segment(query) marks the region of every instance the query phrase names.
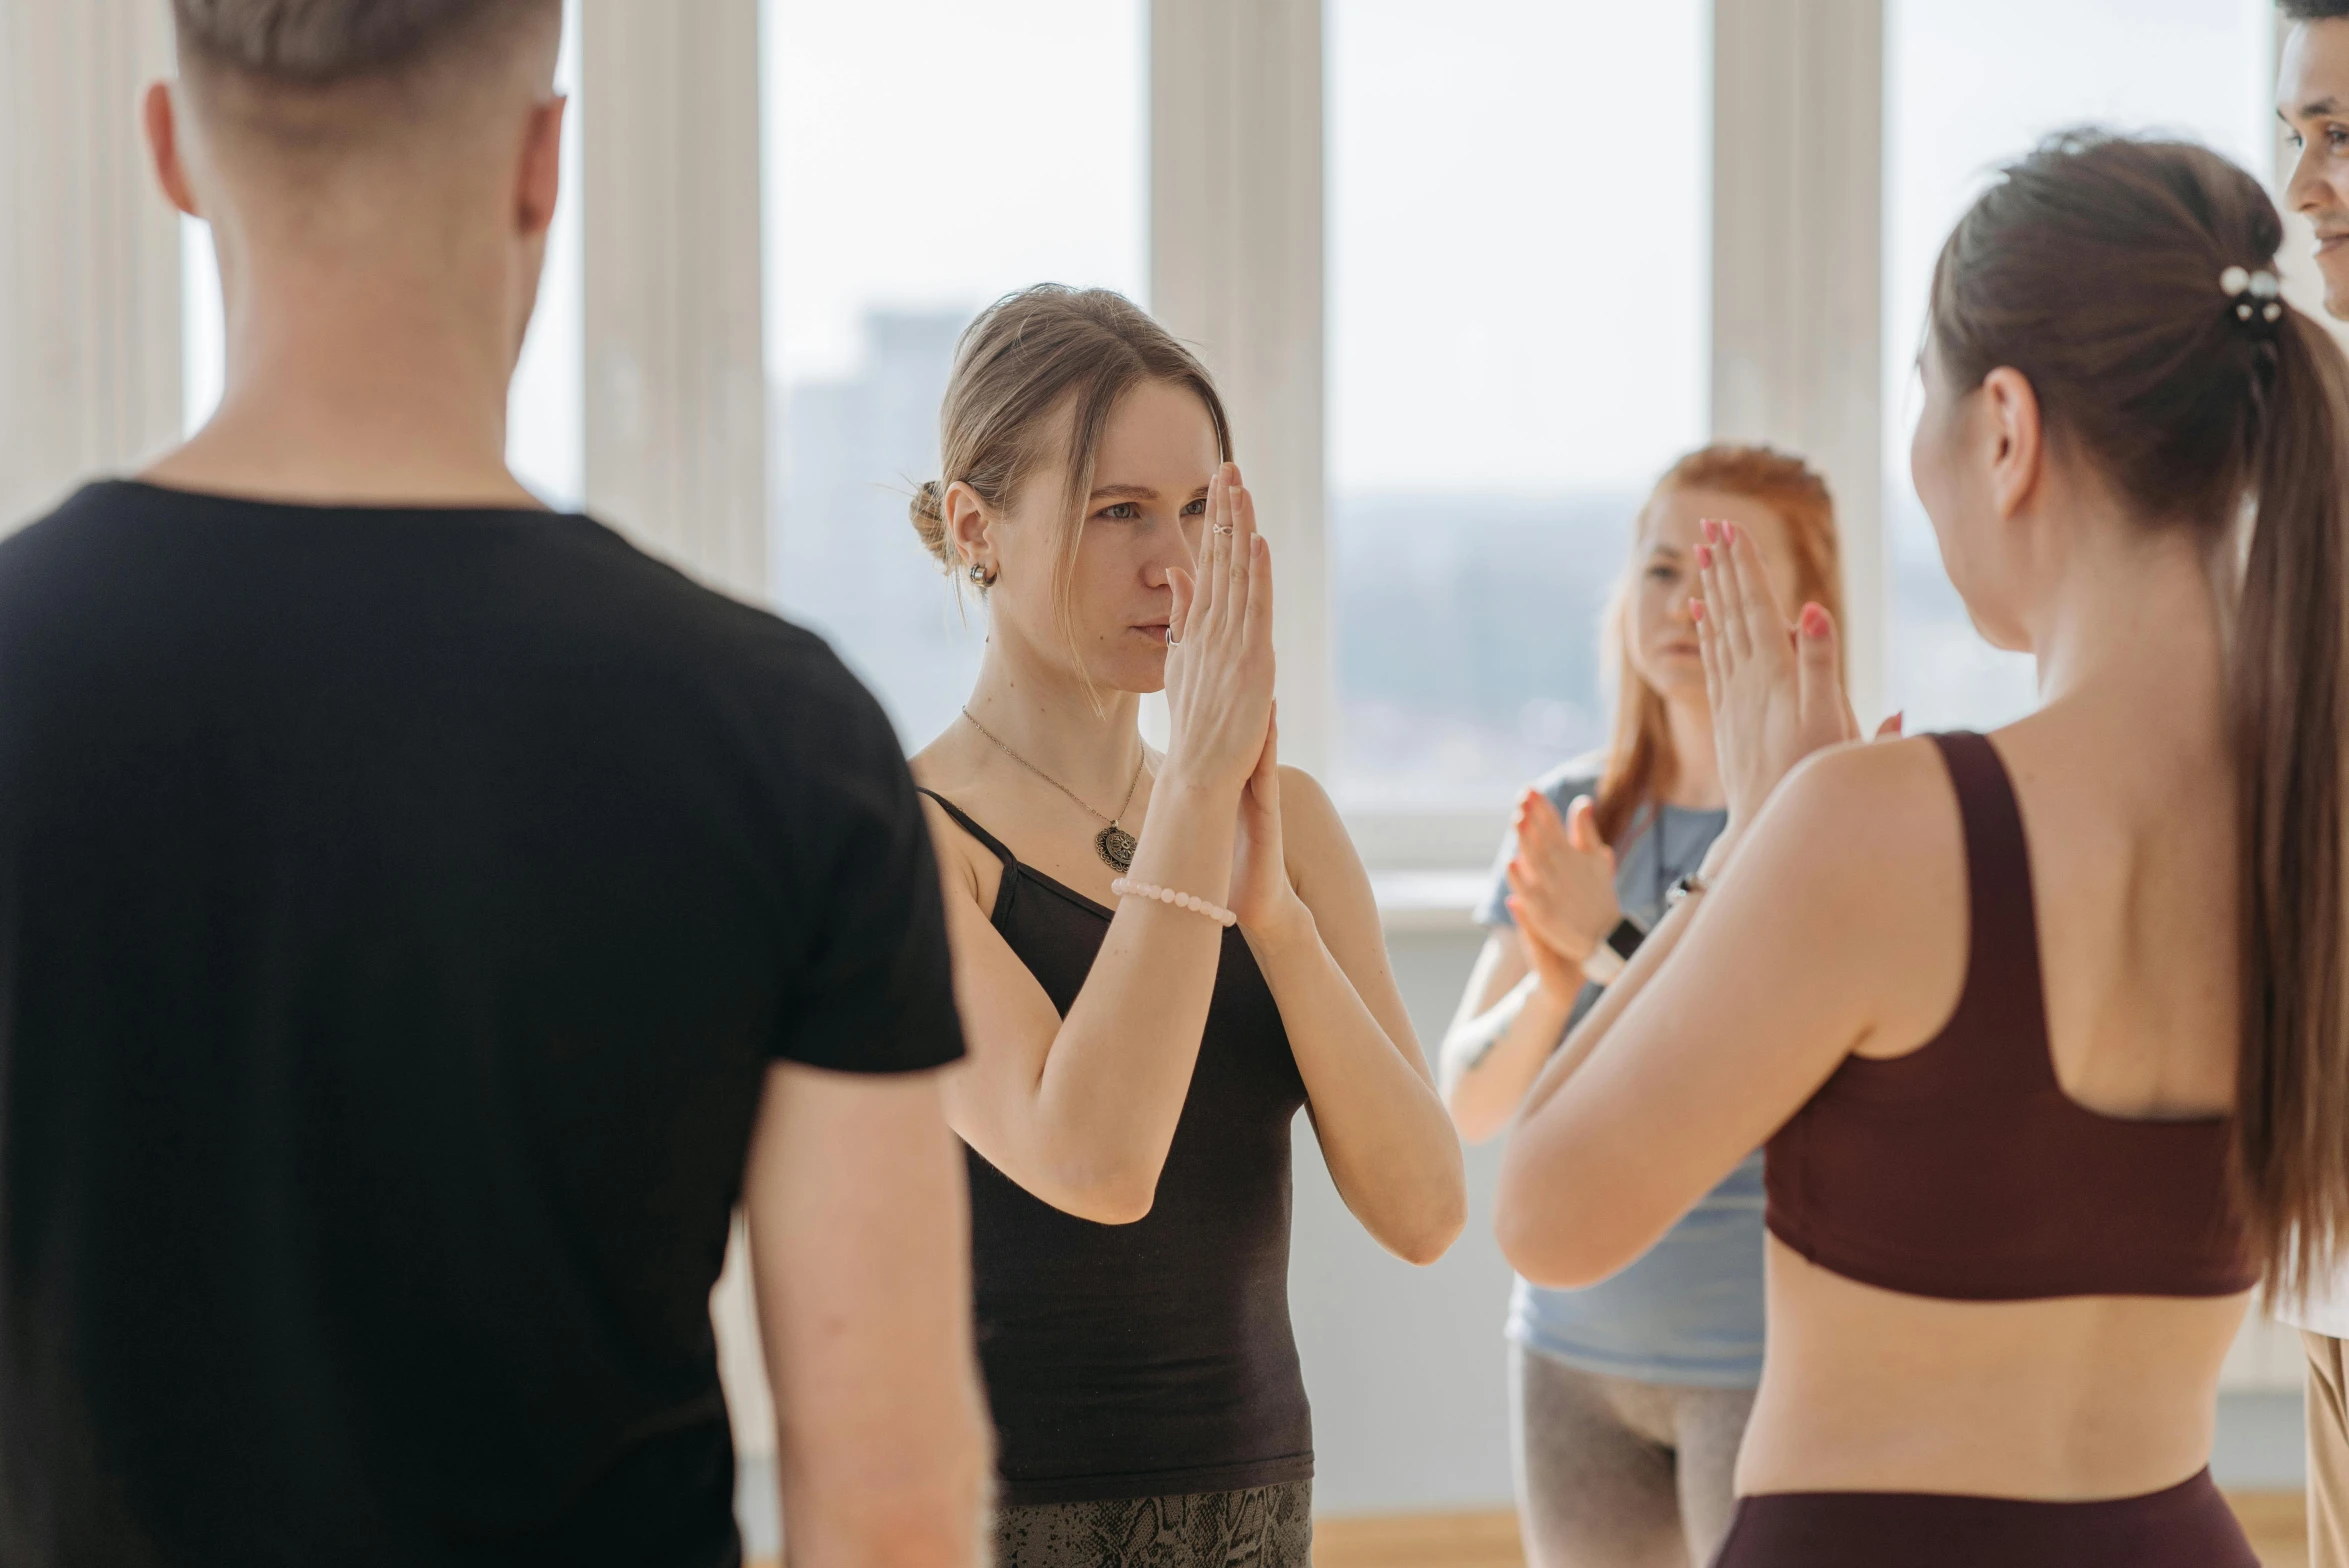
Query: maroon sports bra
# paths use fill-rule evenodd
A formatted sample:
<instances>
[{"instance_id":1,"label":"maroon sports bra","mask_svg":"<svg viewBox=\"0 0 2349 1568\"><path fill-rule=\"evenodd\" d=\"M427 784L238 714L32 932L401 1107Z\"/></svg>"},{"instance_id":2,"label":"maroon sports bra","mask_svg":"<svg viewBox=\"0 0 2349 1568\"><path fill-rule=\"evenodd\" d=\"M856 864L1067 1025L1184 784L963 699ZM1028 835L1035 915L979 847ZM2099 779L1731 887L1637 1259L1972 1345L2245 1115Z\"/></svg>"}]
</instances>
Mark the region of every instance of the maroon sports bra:
<instances>
[{"instance_id":1,"label":"maroon sports bra","mask_svg":"<svg viewBox=\"0 0 2349 1568\"><path fill-rule=\"evenodd\" d=\"M1849 1058L1767 1145L1768 1229L1807 1260L1859 1282L1923 1297L1980 1301L2041 1299L2082 1295L2225 1296L2258 1281L2229 1192L2230 1117L2154 1120L2106 1116L2080 1105L2061 1088L2050 1053L2027 843L2011 782L1991 741L1977 734L1934 736L1955 786L1966 846L1970 940L1967 974L1955 1011L1935 1040L1896 1059Z\"/></svg>"}]
</instances>

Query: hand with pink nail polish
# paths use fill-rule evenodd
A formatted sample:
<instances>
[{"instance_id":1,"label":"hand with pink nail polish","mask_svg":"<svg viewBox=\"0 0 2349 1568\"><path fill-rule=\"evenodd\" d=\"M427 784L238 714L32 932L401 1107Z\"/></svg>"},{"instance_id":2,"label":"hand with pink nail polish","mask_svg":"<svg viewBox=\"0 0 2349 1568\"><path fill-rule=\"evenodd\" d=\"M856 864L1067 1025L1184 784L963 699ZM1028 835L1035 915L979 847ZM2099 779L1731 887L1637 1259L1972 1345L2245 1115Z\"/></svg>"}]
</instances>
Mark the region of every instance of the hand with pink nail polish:
<instances>
[{"instance_id":1,"label":"hand with pink nail polish","mask_svg":"<svg viewBox=\"0 0 2349 1568\"><path fill-rule=\"evenodd\" d=\"M1860 737L1844 688L1834 618L1818 603L1804 605L1792 625L1783 612L1750 536L1728 524L1707 522L1696 554L1700 587L1696 619L1722 779L1730 813L1729 837L1750 823L1772 790L1805 756Z\"/></svg>"}]
</instances>

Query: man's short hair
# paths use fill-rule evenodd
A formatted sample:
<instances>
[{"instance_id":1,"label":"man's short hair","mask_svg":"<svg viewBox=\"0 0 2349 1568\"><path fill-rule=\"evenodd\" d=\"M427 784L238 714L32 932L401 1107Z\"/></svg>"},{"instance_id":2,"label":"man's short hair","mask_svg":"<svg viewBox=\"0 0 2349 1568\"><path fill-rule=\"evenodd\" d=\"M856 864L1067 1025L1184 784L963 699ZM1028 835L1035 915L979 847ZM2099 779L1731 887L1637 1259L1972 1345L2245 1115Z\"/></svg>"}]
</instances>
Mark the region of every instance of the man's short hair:
<instances>
[{"instance_id":1,"label":"man's short hair","mask_svg":"<svg viewBox=\"0 0 2349 1568\"><path fill-rule=\"evenodd\" d=\"M2296 22L2349 18L2349 0L2280 0L2281 10L2286 19Z\"/></svg>"},{"instance_id":2,"label":"man's short hair","mask_svg":"<svg viewBox=\"0 0 2349 1568\"><path fill-rule=\"evenodd\" d=\"M561 0L172 0L181 51L201 64L223 66L249 77L290 86L323 87L399 74L529 17L560 9Z\"/></svg>"}]
</instances>

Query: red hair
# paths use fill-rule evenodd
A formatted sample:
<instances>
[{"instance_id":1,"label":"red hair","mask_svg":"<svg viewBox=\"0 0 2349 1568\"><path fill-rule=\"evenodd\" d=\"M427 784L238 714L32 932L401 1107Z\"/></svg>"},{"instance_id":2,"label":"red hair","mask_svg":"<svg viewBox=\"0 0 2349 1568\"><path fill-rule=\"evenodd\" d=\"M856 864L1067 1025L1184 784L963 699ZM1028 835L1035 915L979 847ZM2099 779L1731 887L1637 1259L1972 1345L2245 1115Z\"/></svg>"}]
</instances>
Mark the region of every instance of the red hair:
<instances>
[{"instance_id":1,"label":"red hair","mask_svg":"<svg viewBox=\"0 0 2349 1568\"><path fill-rule=\"evenodd\" d=\"M1660 497L1676 491L1706 490L1735 495L1766 507L1784 522L1802 599L1820 604L1844 623L1839 540L1833 500L1826 480L1800 458L1765 446L1715 444L1682 457L1658 482L1641 519ZM1602 840L1614 844L1625 834L1639 810L1672 784L1679 770L1661 695L1640 676L1631 657L1633 629L1630 605L1643 552L1644 524L1634 534L1629 562L1608 611L1604 642L1618 681L1613 730L1595 801L1594 823Z\"/></svg>"}]
</instances>

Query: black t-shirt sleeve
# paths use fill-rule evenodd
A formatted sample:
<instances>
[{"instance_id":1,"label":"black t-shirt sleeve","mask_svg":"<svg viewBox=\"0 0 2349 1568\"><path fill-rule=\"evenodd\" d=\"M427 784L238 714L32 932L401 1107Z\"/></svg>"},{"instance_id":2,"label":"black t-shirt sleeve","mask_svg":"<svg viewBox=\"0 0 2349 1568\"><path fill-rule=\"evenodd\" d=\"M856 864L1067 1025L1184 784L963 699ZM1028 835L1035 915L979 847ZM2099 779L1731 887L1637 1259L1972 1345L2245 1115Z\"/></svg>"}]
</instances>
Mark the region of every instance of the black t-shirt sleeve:
<instances>
[{"instance_id":1,"label":"black t-shirt sleeve","mask_svg":"<svg viewBox=\"0 0 2349 1568\"><path fill-rule=\"evenodd\" d=\"M965 1047L953 996L942 892L929 832L897 740L877 701L836 664L811 722L793 741L803 781L788 804L795 866L786 883L796 890L798 951L770 1047L772 1056L821 1068L860 1073L895 1073L933 1068L961 1058Z\"/></svg>"}]
</instances>

